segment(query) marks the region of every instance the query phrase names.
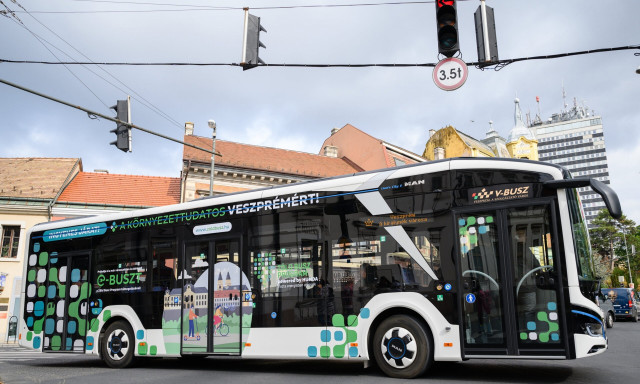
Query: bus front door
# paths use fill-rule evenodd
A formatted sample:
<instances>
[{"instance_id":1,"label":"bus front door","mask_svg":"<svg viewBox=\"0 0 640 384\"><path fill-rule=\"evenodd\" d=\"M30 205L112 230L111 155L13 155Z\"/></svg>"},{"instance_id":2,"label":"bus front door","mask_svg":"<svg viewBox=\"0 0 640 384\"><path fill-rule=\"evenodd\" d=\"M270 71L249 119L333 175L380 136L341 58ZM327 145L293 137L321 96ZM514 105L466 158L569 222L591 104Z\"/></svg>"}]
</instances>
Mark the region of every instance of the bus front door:
<instances>
[{"instance_id":1,"label":"bus front door","mask_svg":"<svg viewBox=\"0 0 640 384\"><path fill-rule=\"evenodd\" d=\"M244 295L250 291L244 285L240 268L240 239L232 239L218 240L208 239L184 244L184 279L178 281L183 284L182 303L182 332L181 337L182 353L193 354L217 354L236 355L241 353L242 333L242 322Z\"/></svg>"},{"instance_id":2,"label":"bus front door","mask_svg":"<svg viewBox=\"0 0 640 384\"><path fill-rule=\"evenodd\" d=\"M507 209L461 212L456 213L456 220L459 243L458 263L460 267L460 297L463 350L465 357L496 356L567 356L565 317L557 257L557 248L554 244L555 234L551 220L552 214L552 205L543 205L514 206Z\"/></svg>"},{"instance_id":3,"label":"bus front door","mask_svg":"<svg viewBox=\"0 0 640 384\"><path fill-rule=\"evenodd\" d=\"M49 257L45 289L42 294L46 296L45 317L43 327L44 335L43 352L76 352L83 353L86 347L87 313L88 298L90 294L90 286L88 282L89 258L88 253L76 254L58 254L53 252Z\"/></svg>"}]
</instances>

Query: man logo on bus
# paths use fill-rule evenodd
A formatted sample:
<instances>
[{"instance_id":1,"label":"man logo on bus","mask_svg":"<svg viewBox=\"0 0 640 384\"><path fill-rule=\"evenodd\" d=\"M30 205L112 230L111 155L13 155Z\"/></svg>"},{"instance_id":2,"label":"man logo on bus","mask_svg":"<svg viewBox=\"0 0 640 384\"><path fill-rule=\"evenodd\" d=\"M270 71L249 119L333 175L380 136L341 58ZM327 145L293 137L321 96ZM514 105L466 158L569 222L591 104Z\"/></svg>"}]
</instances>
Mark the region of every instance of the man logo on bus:
<instances>
[{"instance_id":1,"label":"man logo on bus","mask_svg":"<svg viewBox=\"0 0 640 384\"><path fill-rule=\"evenodd\" d=\"M476 193L473 193L472 196L474 200L483 199L487 199L491 197L493 195L494 191L487 192L485 187L480 192Z\"/></svg>"}]
</instances>

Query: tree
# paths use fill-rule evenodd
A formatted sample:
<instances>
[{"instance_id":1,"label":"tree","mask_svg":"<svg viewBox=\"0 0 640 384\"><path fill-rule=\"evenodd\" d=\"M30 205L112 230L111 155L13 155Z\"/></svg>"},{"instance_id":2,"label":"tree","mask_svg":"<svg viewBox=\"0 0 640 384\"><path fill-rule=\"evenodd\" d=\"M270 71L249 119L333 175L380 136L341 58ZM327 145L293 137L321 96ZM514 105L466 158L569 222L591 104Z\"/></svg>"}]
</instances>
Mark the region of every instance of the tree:
<instances>
[{"instance_id":1,"label":"tree","mask_svg":"<svg viewBox=\"0 0 640 384\"><path fill-rule=\"evenodd\" d=\"M632 245L639 246L640 234L635 222L624 215L618 220L611 217L606 209L602 209L592 222L593 228L590 229L590 234L592 250L601 257L603 262L607 261L609 266L608 273L612 273L616 265L624 264L627 269L627 275L630 268L632 275L637 275L640 265L640 261L637 255L632 255L631 252ZM627 252L629 255L629 261L631 265L627 265Z\"/></svg>"}]
</instances>

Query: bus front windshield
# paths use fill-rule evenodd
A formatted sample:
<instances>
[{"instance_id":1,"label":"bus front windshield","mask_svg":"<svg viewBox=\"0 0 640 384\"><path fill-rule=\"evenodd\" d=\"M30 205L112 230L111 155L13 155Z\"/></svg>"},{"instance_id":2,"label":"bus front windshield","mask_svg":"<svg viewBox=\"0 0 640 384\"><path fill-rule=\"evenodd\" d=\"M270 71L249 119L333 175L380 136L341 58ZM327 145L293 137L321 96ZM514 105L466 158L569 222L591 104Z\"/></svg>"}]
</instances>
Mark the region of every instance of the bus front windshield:
<instances>
[{"instance_id":1,"label":"bus front windshield","mask_svg":"<svg viewBox=\"0 0 640 384\"><path fill-rule=\"evenodd\" d=\"M589 237L588 227L583 214L579 195L577 189L571 189L567 191L568 198L568 202L574 246L579 275L581 279L593 281L597 279L594 266Z\"/></svg>"}]
</instances>

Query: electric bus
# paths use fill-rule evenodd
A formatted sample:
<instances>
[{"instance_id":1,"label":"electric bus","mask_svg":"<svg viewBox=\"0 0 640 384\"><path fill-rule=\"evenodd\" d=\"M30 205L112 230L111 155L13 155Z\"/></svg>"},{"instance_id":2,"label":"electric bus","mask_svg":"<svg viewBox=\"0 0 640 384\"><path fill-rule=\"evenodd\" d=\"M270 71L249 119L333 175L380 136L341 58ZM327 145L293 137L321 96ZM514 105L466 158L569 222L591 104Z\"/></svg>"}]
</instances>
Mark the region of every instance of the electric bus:
<instances>
[{"instance_id":1,"label":"electric bus","mask_svg":"<svg viewBox=\"0 0 640 384\"><path fill-rule=\"evenodd\" d=\"M455 158L211 197L175 205L44 223L34 226L28 234L20 326L20 345L44 352L98 354L109 367L123 368L144 357L199 357L234 356L245 359L287 359L373 362L390 377L411 378L424 374L435 361L460 361L470 359L574 359L600 354L607 349L602 313L590 296L596 285L588 232L576 188L589 187L602 196L613 218L622 215L618 197L609 186L595 179L575 179L561 166L528 160Z\"/></svg>"}]
</instances>

